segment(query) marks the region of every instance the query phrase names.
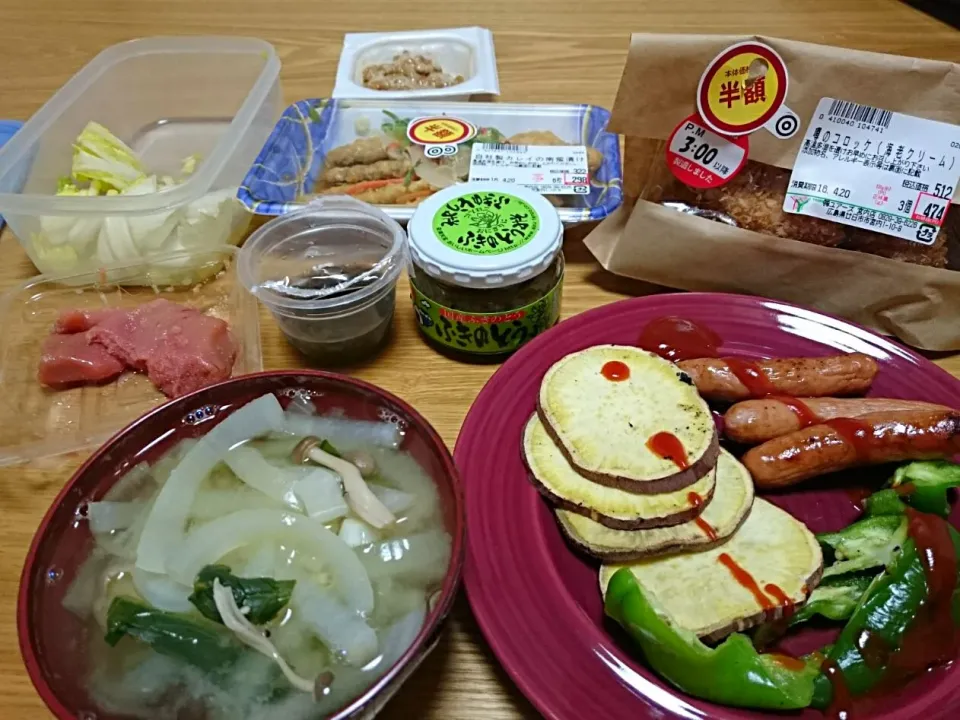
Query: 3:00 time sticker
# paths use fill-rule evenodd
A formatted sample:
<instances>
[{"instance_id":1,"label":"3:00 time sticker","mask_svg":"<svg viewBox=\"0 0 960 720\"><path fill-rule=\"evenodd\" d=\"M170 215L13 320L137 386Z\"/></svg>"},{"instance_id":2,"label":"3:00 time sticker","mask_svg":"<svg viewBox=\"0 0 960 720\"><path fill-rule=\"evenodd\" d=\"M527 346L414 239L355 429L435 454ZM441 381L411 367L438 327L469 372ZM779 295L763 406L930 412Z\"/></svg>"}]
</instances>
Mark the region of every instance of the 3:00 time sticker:
<instances>
[{"instance_id":1,"label":"3:00 time sticker","mask_svg":"<svg viewBox=\"0 0 960 720\"><path fill-rule=\"evenodd\" d=\"M667 163L671 173L686 185L701 189L718 187L729 181L746 163L748 148L748 136L727 137L711 131L695 112L679 124L668 139L666 151Z\"/></svg>"}]
</instances>

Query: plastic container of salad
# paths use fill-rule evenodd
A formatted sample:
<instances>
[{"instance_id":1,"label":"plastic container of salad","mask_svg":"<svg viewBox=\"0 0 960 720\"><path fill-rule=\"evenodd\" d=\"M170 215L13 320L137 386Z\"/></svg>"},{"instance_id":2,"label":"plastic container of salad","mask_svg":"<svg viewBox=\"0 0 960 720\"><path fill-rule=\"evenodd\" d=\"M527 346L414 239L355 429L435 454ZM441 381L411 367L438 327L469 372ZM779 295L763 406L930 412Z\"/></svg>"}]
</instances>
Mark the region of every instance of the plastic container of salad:
<instances>
[{"instance_id":1,"label":"plastic container of salad","mask_svg":"<svg viewBox=\"0 0 960 720\"><path fill-rule=\"evenodd\" d=\"M607 131L609 111L590 105L549 105L349 100L303 100L287 108L242 184L238 197L253 212L270 216L289 212L320 196L343 194L379 206L394 220L408 221L419 202L447 186L472 180L514 183L542 193L557 207L562 222L567 225L604 218L622 203L622 175L618 137Z\"/></svg>"},{"instance_id":2,"label":"plastic container of salad","mask_svg":"<svg viewBox=\"0 0 960 720\"><path fill-rule=\"evenodd\" d=\"M157 37L118 44L103 51L69 81L0 150L0 211L36 266L44 273L74 274L166 253L212 247L239 240L251 218L235 199L238 186L273 127L282 107L278 57L272 45L258 39L219 37ZM143 180L117 191L98 192L92 181L76 184L75 143L91 121L100 124L134 152L143 167ZM107 142L96 145L108 158L116 148ZM90 161L95 171L103 169L102 157Z\"/></svg>"},{"instance_id":3,"label":"plastic container of salad","mask_svg":"<svg viewBox=\"0 0 960 720\"><path fill-rule=\"evenodd\" d=\"M239 349L231 374L238 375L262 370L257 301L240 286L236 273L237 248L223 245L204 250L157 256L148 263L141 261L76 275L42 275L29 280L0 297L0 433L0 466L29 461L98 445L133 420L168 400L143 373L126 372L107 384L54 389L41 385L37 377L43 344L62 312L120 308L129 310L159 298L191 307L226 322Z\"/></svg>"}]
</instances>

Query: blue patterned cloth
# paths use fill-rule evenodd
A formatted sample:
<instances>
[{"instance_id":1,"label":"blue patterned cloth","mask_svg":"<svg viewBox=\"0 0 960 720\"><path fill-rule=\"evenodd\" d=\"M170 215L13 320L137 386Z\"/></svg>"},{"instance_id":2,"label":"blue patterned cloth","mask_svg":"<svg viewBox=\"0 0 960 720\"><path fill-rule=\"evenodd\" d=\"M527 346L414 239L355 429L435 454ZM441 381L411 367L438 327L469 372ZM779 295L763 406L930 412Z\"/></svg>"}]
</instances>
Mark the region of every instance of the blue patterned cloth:
<instances>
[{"instance_id":1,"label":"blue patterned cloth","mask_svg":"<svg viewBox=\"0 0 960 720\"><path fill-rule=\"evenodd\" d=\"M311 99L297 102L285 110L240 187L237 198L252 212L264 215L281 215L302 206L305 201L303 197L312 194L326 154L338 128L340 101ZM591 194L579 200L581 207L561 208L561 215L567 224L604 218L622 203L622 176L618 136L606 131L610 115L607 110L589 105L571 105L570 112L575 114L581 131L580 144L595 148L603 153L603 164L591 179ZM470 120L469 113L463 112L464 119Z\"/></svg>"},{"instance_id":2,"label":"blue patterned cloth","mask_svg":"<svg viewBox=\"0 0 960 720\"><path fill-rule=\"evenodd\" d=\"M23 123L18 121L6 120L0 120L0 148L22 127ZM0 229L2 229L4 225L4 221L2 216L0 216Z\"/></svg>"}]
</instances>

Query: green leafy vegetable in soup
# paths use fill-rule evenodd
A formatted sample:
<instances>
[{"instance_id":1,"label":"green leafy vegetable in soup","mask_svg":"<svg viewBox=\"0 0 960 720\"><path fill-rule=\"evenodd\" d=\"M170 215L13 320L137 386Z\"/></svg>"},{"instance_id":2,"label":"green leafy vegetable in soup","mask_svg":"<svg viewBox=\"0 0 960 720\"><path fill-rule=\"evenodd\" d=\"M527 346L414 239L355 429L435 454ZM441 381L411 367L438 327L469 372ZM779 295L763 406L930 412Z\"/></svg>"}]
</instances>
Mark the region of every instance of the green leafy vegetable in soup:
<instances>
[{"instance_id":1,"label":"green leafy vegetable in soup","mask_svg":"<svg viewBox=\"0 0 960 720\"><path fill-rule=\"evenodd\" d=\"M87 689L94 702L106 712L153 720L174 720L202 706L204 720L252 720L267 717L301 720L324 716L361 694L407 651L425 623L429 598L439 589L450 560L450 544L433 481L410 455L398 449L403 437L396 425L314 414L311 403L293 403L285 410L274 395L264 395L231 413L198 440L183 441L150 466L141 463L100 500L89 504L88 522L97 547L65 597L64 606L90 625Z\"/></svg>"},{"instance_id":2,"label":"green leafy vegetable in soup","mask_svg":"<svg viewBox=\"0 0 960 720\"><path fill-rule=\"evenodd\" d=\"M262 625L274 619L279 612L288 604L296 581L278 581L271 578L240 578L232 574L229 567L222 565L208 565L201 570L194 584L194 591L188 599L205 617L216 622L223 622L214 600L213 586L215 580L219 580L221 584L232 592L237 606L244 609L247 620L256 625Z\"/></svg>"}]
</instances>

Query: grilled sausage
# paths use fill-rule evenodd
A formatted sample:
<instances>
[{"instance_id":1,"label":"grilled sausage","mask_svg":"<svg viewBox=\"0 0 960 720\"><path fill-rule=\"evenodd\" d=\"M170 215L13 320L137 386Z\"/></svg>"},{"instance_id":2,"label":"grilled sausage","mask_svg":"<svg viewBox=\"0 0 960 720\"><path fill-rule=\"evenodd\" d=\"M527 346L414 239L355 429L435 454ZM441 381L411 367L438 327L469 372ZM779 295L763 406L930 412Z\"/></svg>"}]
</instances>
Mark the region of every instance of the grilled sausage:
<instances>
[{"instance_id":1,"label":"grilled sausage","mask_svg":"<svg viewBox=\"0 0 960 720\"><path fill-rule=\"evenodd\" d=\"M744 444L755 445L820 422L840 417L855 418L878 412L949 411L948 407L919 401L873 398L805 398L772 397L742 401L731 406L724 415L724 434L733 441Z\"/></svg>"},{"instance_id":2,"label":"grilled sausage","mask_svg":"<svg viewBox=\"0 0 960 720\"><path fill-rule=\"evenodd\" d=\"M747 360L735 358L704 358L680 361L677 366L690 376L703 397L708 400L732 402L771 395L802 397L844 396L861 394L868 390L877 372L877 363L872 357L858 353L824 357Z\"/></svg>"},{"instance_id":3,"label":"grilled sausage","mask_svg":"<svg viewBox=\"0 0 960 720\"><path fill-rule=\"evenodd\" d=\"M885 412L868 414L855 419L837 418L790 433L768 441L749 450L742 459L758 488L782 488L818 476L858 466L919 459L945 458L960 452L960 411Z\"/></svg>"}]
</instances>

